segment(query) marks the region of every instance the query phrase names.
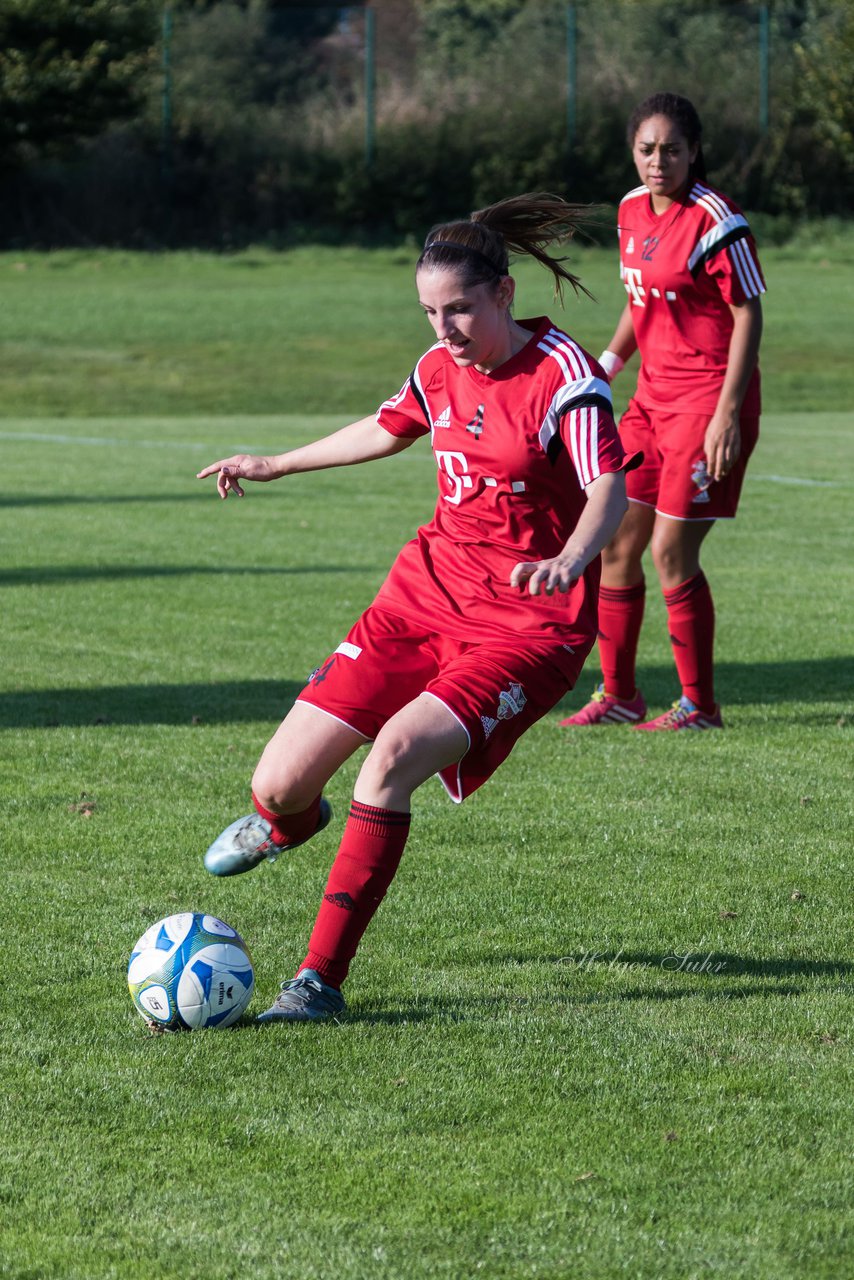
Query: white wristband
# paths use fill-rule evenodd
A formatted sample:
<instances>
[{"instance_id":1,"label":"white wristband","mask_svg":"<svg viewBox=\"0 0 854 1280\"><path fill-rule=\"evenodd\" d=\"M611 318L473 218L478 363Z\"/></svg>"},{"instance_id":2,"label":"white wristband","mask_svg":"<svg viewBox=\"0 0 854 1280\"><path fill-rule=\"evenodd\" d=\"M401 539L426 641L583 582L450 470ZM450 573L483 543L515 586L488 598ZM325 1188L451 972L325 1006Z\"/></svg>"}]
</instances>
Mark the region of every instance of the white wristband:
<instances>
[{"instance_id":1,"label":"white wristband","mask_svg":"<svg viewBox=\"0 0 854 1280\"><path fill-rule=\"evenodd\" d=\"M599 357L599 363L605 372L609 382L623 369L625 361L615 353L609 350L605 350Z\"/></svg>"}]
</instances>

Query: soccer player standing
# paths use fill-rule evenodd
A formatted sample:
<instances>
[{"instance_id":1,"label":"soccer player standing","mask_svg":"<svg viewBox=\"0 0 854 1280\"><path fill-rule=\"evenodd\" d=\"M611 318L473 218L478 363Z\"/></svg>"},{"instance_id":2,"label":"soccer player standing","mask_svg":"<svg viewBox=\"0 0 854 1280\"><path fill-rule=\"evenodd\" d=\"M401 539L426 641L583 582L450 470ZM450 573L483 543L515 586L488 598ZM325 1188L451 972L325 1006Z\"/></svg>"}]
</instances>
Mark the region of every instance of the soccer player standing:
<instances>
[{"instance_id":1,"label":"soccer player standing","mask_svg":"<svg viewBox=\"0 0 854 1280\"><path fill-rule=\"evenodd\" d=\"M699 115L689 100L670 93L657 93L634 109L626 131L641 184L622 199L619 212L620 269L628 300L601 364L612 379L637 349L641 359L636 392L619 424L625 447L643 450L644 464L627 478L628 510L615 537L603 551L599 615L599 650L603 679L589 703L562 724L579 727L618 722L646 730L711 729L724 724L715 698L713 665L714 609L709 585L699 564L701 546L715 520L735 517L746 465L758 437L760 405L758 354L762 328L761 298L765 285L748 223L738 207L706 182ZM647 705L636 685L636 653L644 611L645 583L641 557L648 545L659 577L682 695L668 712L644 723Z\"/></svg>"},{"instance_id":2,"label":"soccer player standing","mask_svg":"<svg viewBox=\"0 0 854 1280\"><path fill-rule=\"evenodd\" d=\"M276 456L235 455L202 469L199 479L217 473L220 496L243 495L243 480L261 481L393 455L429 434L437 467L438 499L433 518L405 545L371 606L318 668L264 751L252 779L254 813L231 824L205 853L205 865L214 875L237 875L304 843L329 823L332 811L322 791L336 770L359 748L370 742L304 961L260 1020L289 1021L332 1017L345 1006L341 988L357 946L395 875L408 836L412 793L435 773L458 803L490 778L524 731L550 710L574 683L595 640L600 554L626 510L624 471L637 462L623 450L613 419L608 382L595 360L547 318L515 321L511 309L516 285L509 273L509 252L531 255L552 273L556 287L580 282L544 249L573 231L578 211L558 198L531 194L502 202L431 231L416 267L417 296L437 338L401 389L372 415L310 445Z\"/></svg>"}]
</instances>

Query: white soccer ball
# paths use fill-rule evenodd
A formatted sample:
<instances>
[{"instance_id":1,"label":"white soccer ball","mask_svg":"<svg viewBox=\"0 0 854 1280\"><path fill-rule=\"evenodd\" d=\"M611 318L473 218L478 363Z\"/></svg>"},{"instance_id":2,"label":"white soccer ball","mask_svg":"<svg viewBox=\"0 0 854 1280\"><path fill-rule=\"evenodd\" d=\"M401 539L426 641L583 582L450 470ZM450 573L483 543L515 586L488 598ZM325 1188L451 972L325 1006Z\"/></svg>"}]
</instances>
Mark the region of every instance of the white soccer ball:
<instances>
[{"instance_id":1,"label":"white soccer ball","mask_svg":"<svg viewBox=\"0 0 854 1280\"><path fill-rule=\"evenodd\" d=\"M254 968L247 946L238 933L222 920L204 913L184 912L167 917L150 926L135 945L128 964L128 986L136 1009L147 1022L165 1030L228 1027L237 1021L250 1001L254 988Z\"/></svg>"}]
</instances>

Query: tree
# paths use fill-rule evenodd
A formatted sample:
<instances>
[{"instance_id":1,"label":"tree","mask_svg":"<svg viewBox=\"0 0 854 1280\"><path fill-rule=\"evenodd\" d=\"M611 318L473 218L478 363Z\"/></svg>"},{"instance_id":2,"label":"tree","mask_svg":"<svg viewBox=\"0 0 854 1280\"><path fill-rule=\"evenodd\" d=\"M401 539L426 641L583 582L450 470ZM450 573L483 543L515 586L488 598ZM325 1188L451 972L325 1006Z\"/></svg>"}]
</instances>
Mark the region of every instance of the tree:
<instances>
[{"instance_id":1,"label":"tree","mask_svg":"<svg viewBox=\"0 0 854 1280\"><path fill-rule=\"evenodd\" d=\"M60 153L82 138L100 134L111 122L134 115L143 93L143 75L152 58L159 12L153 0L0 0L0 162L14 165L34 153Z\"/></svg>"},{"instance_id":2,"label":"tree","mask_svg":"<svg viewBox=\"0 0 854 1280\"><path fill-rule=\"evenodd\" d=\"M826 184L837 192L837 212L850 212L851 198L854 193L854 79L854 0L825 0L809 5L800 40L794 45L799 72L799 100L803 116L811 126L810 132L814 151L814 163L805 169L810 188L824 175ZM827 175L833 176L827 184Z\"/></svg>"}]
</instances>

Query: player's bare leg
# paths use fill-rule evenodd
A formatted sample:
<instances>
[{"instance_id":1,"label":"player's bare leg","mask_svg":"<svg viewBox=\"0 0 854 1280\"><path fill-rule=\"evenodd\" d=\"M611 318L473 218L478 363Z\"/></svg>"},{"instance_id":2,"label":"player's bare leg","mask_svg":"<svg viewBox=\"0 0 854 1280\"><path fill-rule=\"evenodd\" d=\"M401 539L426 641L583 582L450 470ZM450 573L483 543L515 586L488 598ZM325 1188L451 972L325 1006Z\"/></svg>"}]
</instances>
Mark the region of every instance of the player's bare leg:
<instances>
[{"instance_id":1,"label":"player's bare leg","mask_svg":"<svg viewBox=\"0 0 854 1280\"><path fill-rule=\"evenodd\" d=\"M445 767L458 761L468 749L468 735L460 723L442 702L428 694L422 694L390 719L379 733L361 769L354 790L354 799L361 803L403 812L409 811L412 794L422 783Z\"/></svg>"},{"instance_id":2,"label":"player's bare leg","mask_svg":"<svg viewBox=\"0 0 854 1280\"><path fill-rule=\"evenodd\" d=\"M702 544L715 521L676 520L665 516L656 515L651 538L651 553L663 592L672 590L682 583L696 576L700 571L700 551Z\"/></svg>"},{"instance_id":3,"label":"player's bare leg","mask_svg":"<svg viewBox=\"0 0 854 1280\"><path fill-rule=\"evenodd\" d=\"M654 508L635 501L630 501L625 515L614 537L602 551L602 585L611 588L632 588L643 580L642 557L651 540L657 520Z\"/></svg>"},{"instance_id":4,"label":"player's bare leg","mask_svg":"<svg viewBox=\"0 0 854 1280\"><path fill-rule=\"evenodd\" d=\"M399 866L409 832L412 791L438 771L458 761L468 749L468 734L444 704L429 695L421 694L388 721L378 735L360 771L341 844L328 879L307 954L295 977L285 982L271 1008L258 1017L261 1022L313 1021L334 1017L346 1007L340 989L363 934L379 906Z\"/></svg>"},{"instance_id":5,"label":"player's bare leg","mask_svg":"<svg viewBox=\"0 0 854 1280\"><path fill-rule=\"evenodd\" d=\"M309 805L346 760L369 741L366 737L334 717L307 703L297 701L267 744L256 767L252 781L252 792L265 807L282 816L301 812Z\"/></svg>"},{"instance_id":6,"label":"player's bare leg","mask_svg":"<svg viewBox=\"0 0 854 1280\"><path fill-rule=\"evenodd\" d=\"M313 707L297 702L265 748L253 777L253 796L256 812L233 822L211 845L204 857L205 867L214 875L230 876L251 870L264 861L274 861L283 851L297 848L325 828L331 819L333 810L321 792L329 779L366 739L350 727Z\"/></svg>"}]
</instances>

